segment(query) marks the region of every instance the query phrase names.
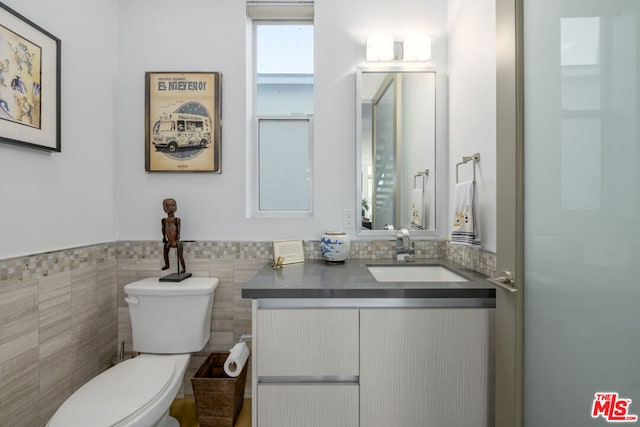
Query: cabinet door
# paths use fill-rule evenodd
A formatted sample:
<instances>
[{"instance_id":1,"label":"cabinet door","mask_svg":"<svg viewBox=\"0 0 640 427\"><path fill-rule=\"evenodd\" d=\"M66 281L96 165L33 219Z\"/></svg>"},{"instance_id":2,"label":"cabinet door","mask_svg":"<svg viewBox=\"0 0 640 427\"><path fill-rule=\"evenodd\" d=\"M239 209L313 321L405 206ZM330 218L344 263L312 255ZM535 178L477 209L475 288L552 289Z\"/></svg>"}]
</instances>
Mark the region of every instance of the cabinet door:
<instances>
[{"instance_id":1,"label":"cabinet door","mask_svg":"<svg viewBox=\"0 0 640 427\"><path fill-rule=\"evenodd\" d=\"M493 309L361 309L360 417L362 426L371 427L459 426L472 427L485 427L493 425L493 349L492 341Z\"/></svg>"},{"instance_id":2,"label":"cabinet door","mask_svg":"<svg viewBox=\"0 0 640 427\"><path fill-rule=\"evenodd\" d=\"M257 315L256 351L258 376L358 376L359 328L359 314L357 309L259 309Z\"/></svg>"},{"instance_id":3,"label":"cabinet door","mask_svg":"<svg viewBox=\"0 0 640 427\"><path fill-rule=\"evenodd\" d=\"M358 384L259 384L258 389L258 427L358 427Z\"/></svg>"}]
</instances>

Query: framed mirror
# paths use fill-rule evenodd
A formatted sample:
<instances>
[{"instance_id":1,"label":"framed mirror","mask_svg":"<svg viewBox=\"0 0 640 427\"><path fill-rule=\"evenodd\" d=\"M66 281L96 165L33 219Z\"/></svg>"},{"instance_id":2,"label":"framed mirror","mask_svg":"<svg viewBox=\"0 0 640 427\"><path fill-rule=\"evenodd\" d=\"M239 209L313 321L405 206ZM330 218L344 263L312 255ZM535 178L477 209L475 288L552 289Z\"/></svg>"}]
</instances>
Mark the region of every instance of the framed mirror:
<instances>
[{"instance_id":1,"label":"framed mirror","mask_svg":"<svg viewBox=\"0 0 640 427\"><path fill-rule=\"evenodd\" d=\"M377 231L401 227L414 231L434 230L436 222L436 184L436 72L425 68L359 68L356 73L357 96L356 100L357 204L362 218L357 225L358 235L375 235Z\"/></svg>"}]
</instances>

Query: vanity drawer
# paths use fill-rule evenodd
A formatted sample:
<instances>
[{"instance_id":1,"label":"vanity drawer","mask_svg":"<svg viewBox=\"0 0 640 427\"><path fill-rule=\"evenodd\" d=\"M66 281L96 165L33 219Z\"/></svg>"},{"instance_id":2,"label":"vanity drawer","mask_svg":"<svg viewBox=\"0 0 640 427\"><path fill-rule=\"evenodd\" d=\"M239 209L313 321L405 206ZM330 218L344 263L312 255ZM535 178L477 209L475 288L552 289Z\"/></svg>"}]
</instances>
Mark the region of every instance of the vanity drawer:
<instances>
[{"instance_id":1,"label":"vanity drawer","mask_svg":"<svg viewBox=\"0 0 640 427\"><path fill-rule=\"evenodd\" d=\"M358 403L359 395L357 384L259 384L258 389L258 399L259 427L359 427L359 407Z\"/></svg>"},{"instance_id":2,"label":"vanity drawer","mask_svg":"<svg viewBox=\"0 0 640 427\"><path fill-rule=\"evenodd\" d=\"M357 376L359 371L359 311L355 309L258 309L257 314L257 332L256 339L257 373L258 377L305 376L327 377L336 376Z\"/></svg>"}]
</instances>

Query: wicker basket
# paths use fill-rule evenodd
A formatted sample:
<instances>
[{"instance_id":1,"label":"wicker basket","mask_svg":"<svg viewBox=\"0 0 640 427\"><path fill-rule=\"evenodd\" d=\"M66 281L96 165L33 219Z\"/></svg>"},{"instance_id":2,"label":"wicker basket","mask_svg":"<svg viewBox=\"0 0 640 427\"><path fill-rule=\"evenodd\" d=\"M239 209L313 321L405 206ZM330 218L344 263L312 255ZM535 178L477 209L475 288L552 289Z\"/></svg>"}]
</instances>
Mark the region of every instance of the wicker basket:
<instances>
[{"instance_id":1,"label":"wicker basket","mask_svg":"<svg viewBox=\"0 0 640 427\"><path fill-rule=\"evenodd\" d=\"M243 405L245 383L248 363L245 364L239 376L235 377L228 377L222 368L229 354L228 352L215 352L210 354L191 379L192 385L200 427L233 427Z\"/></svg>"}]
</instances>

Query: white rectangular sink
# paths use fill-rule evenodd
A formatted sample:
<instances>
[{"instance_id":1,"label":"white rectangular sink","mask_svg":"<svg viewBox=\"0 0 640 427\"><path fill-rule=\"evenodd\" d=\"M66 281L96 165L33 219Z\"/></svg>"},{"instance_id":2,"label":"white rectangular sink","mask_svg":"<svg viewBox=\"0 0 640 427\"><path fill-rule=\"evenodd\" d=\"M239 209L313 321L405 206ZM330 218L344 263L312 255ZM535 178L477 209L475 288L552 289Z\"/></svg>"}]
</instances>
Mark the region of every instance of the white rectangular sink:
<instances>
[{"instance_id":1,"label":"white rectangular sink","mask_svg":"<svg viewBox=\"0 0 640 427\"><path fill-rule=\"evenodd\" d=\"M367 266L370 272L378 282L468 282L464 278L439 265L390 265L388 266Z\"/></svg>"}]
</instances>

